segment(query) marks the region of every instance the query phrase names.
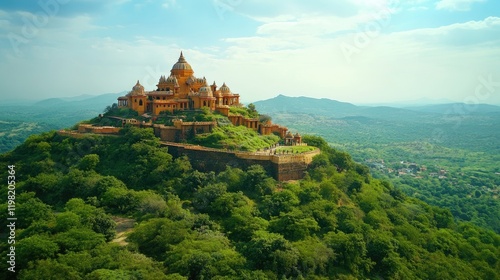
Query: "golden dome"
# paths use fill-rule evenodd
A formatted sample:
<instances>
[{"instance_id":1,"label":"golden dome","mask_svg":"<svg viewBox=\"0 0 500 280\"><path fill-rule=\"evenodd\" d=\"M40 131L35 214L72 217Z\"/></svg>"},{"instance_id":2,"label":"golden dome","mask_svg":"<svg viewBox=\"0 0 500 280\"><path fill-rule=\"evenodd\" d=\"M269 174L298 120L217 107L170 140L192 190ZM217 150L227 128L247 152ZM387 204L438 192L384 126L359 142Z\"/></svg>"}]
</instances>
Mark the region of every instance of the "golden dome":
<instances>
[{"instance_id":1,"label":"golden dome","mask_svg":"<svg viewBox=\"0 0 500 280\"><path fill-rule=\"evenodd\" d=\"M224 83L223 84L220 88L221 89L219 89L222 94L226 96L229 95L231 95L231 92L229 87Z\"/></svg>"},{"instance_id":2,"label":"golden dome","mask_svg":"<svg viewBox=\"0 0 500 280\"><path fill-rule=\"evenodd\" d=\"M212 97L213 95L211 88L206 82L206 80L205 79L205 84L199 90L199 95L201 96L208 97Z\"/></svg>"},{"instance_id":3,"label":"golden dome","mask_svg":"<svg viewBox=\"0 0 500 280\"><path fill-rule=\"evenodd\" d=\"M134 87L133 87L131 92L129 93L132 95L142 95L146 94L144 92L144 87L140 84L139 79Z\"/></svg>"},{"instance_id":4,"label":"golden dome","mask_svg":"<svg viewBox=\"0 0 500 280\"><path fill-rule=\"evenodd\" d=\"M178 62L173 65L172 70L192 70L191 66L186 60L183 55L182 50L179 58L178 61Z\"/></svg>"}]
</instances>

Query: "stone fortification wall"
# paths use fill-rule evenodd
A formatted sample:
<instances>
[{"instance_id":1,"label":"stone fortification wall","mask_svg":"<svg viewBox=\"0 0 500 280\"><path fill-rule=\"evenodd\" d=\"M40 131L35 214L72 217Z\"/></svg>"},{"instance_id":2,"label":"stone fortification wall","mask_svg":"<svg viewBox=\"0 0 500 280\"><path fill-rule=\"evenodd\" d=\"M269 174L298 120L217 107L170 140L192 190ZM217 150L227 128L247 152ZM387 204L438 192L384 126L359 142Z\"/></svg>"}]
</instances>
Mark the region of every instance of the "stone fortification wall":
<instances>
[{"instance_id":1,"label":"stone fortification wall","mask_svg":"<svg viewBox=\"0 0 500 280\"><path fill-rule=\"evenodd\" d=\"M308 152L295 155L278 155L273 157L272 161L276 166L276 179L280 181L298 180L303 178L307 169L308 165L311 163L314 156L319 154L321 150L317 149L316 150Z\"/></svg>"},{"instance_id":2,"label":"stone fortification wall","mask_svg":"<svg viewBox=\"0 0 500 280\"><path fill-rule=\"evenodd\" d=\"M117 127L107 126L93 126L90 124L80 124L78 127L78 132L81 133L86 133L105 134L118 134L121 129L122 128Z\"/></svg>"},{"instance_id":3,"label":"stone fortification wall","mask_svg":"<svg viewBox=\"0 0 500 280\"><path fill-rule=\"evenodd\" d=\"M187 155L193 167L201 171L211 171L220 172L225 170L227 166L236 167L245 170L251 165L258 164L262 166L269 175L280 181L297 180L303 178L309 164L314 156L320 153L319 149L309 152L297 155L275 155L227 151L216 149L212 149L194 145L186 145L175 143L163 143L169 148L169 153L176 157Z\"/></svg>"},{"instance_id":4,"label":"stone fortification wall","mask_svg":"<svg viewBox=\"0 0 500 280\"><path fill-rule=\"evenodd\" d=\"M168 148L168 152L175 157L179 157L185 155L188 157L191 164L195 169L202 171L209 171L220 172L225 170L229 166L239 168L245 170L252 165L257 164L261 165L270 176L276 177L276 166L269 160L254 158L256 159L244 159L239 157L233 152L206 148L199 146L181 145L173 143L164 143Z\"/></svg>"},{"instance_id":5,"label":"stone fortification wall","mask_svg":"<svg viewBox=\"0 0 500 280\"><path fill-rule=\"evenodd\" d=\"M199 133L207 133L212 131L213 127L216 127L216 122L183 122L182 120L174 121L174 126L170 126L160 125L156 124L152 125L155 135L160 138L161 141L174 142L179 142L184 140L190 135L195 135Z\"/></svg>"},{"instance_id":6,"label":"stone fortification wall","mask_svg":"<svg viewBox=\"0 0 500 280\"><path fill-rule=\"evenodd\" d=\"M88 134L79 133L74 131L58 130L57 133L62 136L72 137L73 138L81 138L88 137Z\"/></svg>"}]
</instances>

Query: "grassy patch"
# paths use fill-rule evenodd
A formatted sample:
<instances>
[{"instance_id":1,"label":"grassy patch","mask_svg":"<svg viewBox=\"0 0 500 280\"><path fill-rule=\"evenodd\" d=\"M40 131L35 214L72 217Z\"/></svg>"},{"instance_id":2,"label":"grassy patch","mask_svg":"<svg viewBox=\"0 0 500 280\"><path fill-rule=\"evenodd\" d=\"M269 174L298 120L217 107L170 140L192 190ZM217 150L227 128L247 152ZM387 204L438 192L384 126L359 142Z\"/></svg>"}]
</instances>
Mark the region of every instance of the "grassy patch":
<instances>
[{"instance_id":1,"label":"grassy patch","mask_svg":"<svg viewBox=\"0 0 500 280\"><path fill-rule=\"evenodd\" d=\"M233 114L237 115L241 115L248 118L258 118L259 116L258 112L256 111L251 110L245 107L230 107L230 113Z\"/></svg>"},{"instance_id":2,"label":"grassy patch","mask_svg":"<svg viewBox=\"0 0 500 280\"><path fill-rule=\"evenodd\" d=\"M302 153L312 151L316 149L316 147L310 146L280 146L282 147L278 147L277 150L278 152L293 153Z\"/></svg>"},{"instance_id":3,"label":"grassy patch","mask_svg":"<svg viewBox=\"0 0 500 280\"><path fill-rule=\"evenodd\" d=\"M225 126L221 127L217 127L213 129L212 133L206 133L197 135L191 142L204 146L209 147L234 150L253 151L260 149L267 148L279 141L279 137L275 135L268 135L262 136L253 130L243 126Z\"/></svg>"}]
</instances>

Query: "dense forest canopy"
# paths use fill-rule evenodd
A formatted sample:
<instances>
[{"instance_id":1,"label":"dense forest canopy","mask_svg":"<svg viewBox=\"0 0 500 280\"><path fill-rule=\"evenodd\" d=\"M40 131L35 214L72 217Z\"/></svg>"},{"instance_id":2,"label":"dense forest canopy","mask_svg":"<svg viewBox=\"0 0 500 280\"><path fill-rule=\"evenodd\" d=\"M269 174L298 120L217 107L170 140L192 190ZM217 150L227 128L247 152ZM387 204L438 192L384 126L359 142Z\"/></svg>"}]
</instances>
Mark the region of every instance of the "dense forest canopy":
<instances>
[{"instance_id":1,"label":"dense forest canopy","mask_svg":"<svg viewBox=\"0 0 500 280\"><path fill-rule=\"evenodd\" d=\"M455 221L450 211L407 196L386 181L373 178L367 166L354 162L349 154L332 148L320 137L304 136L304 142L322 149L322 154L315 157L304 180L280 183L267 175L261 166L255 165L246 170L230 168L218 174L194 170L186 158L173 159L151 130L130 127L123 130L121 136L70 138L61 136L54 132L31 136L13 151L0 156L2 178L8 178L8 165L15 165L16 179L16 273L7 271L8 263L1 262L3 278L32 279L358 279L362 278L399 279L500 279L500 235L470 223ZM116 217L135 219L135 226L124 243L115 243ZM0 204L0 218L6 221L8 205ZM1 255L7 256L9 249L7 242L0 242ZM2 187L2 196L7 198L7 189Z\"/></svg>"}]
</instances>

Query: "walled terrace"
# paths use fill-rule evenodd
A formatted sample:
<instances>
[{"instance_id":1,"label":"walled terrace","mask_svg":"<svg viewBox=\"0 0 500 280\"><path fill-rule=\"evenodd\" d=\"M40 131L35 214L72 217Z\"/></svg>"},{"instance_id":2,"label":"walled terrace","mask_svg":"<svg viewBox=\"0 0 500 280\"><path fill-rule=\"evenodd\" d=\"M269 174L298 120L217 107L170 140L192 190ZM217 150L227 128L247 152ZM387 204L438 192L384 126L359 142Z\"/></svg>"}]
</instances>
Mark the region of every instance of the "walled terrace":
<instances>
[{"instance_id":1,"label":"walled terrace","mask_svg":"<svg viewBox=\"0 0 500 280\"><path fill-rule=\"evenodd\" d=\"M167 146L170 153L175 157L186 155L194 168L201 171L209 171L220 172L225 170L228 166L238 168L245 170L252 165L257 164L261 165L269 175L280 181L298 180L303 178L308 166L312 161L313 157L321 153L319 149L298 154L274 154L272 150L256 152L233 151L220 149L209 148L196 145L185 144L170 142L162 142L162 145Z\"/></svg>"},{"instance_id":2,"label":"walled terrace","mask_svg":"<svg viewBox=\"0 0 500 280\"><path fill-rule=\"evenodd\" d=\"M180 132L167 126L154 124L141 124L137 123L136 125L142 127L152 127L156 136L159 137L163 146L168 147L168 152L175 157L187 156L193 168L202 171L209 171L220 172L225 170L228 166L238 168L245 170L250 166L256 164L263 166L267 173L278 181L298 180L303 178L308 166L312 161L313 157L321 153L319 149L301 153L274 153L274 149L254 152L236 151L203 147L198 145L187 144L174 142L176 137L172 131ZM122 128L116 127L104 127L94 126L87 124L80 124L77 131L68 131L62 130L58 132L60 135L77 138L80 138L87 134L93 134L106 136L117 135ZM198 122L196 123L184 123L184 124L198 127L200 134L204 129L208 130L213 123L211 122Z\"/></svg>"}]
</instances>

